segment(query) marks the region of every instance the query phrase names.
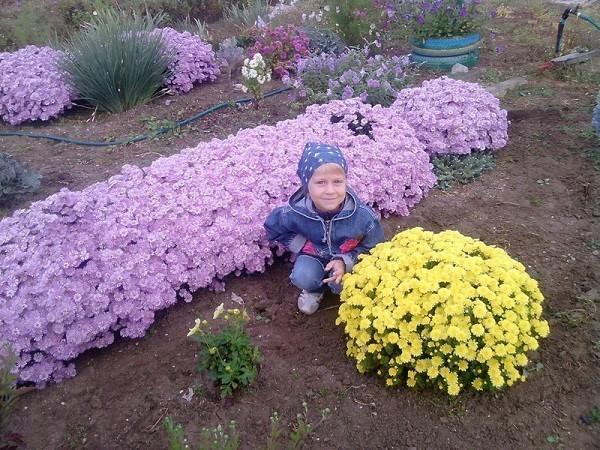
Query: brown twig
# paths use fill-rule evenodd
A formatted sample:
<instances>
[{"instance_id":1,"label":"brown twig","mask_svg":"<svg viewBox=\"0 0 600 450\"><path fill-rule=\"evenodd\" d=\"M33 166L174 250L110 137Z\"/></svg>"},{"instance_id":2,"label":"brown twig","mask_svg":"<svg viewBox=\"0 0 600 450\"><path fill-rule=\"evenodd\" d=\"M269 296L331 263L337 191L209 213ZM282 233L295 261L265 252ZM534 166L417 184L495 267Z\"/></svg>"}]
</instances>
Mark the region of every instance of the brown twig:
<instances>
[{"instance_id":1,"label":"brown twig","mask_svg":"<svg viewBox=\"0 0 600 450\"><path fill-rule=\"evenodd\" d=\"M148 427L144 430L149 433L153 433L155 430L155 429L159 423L166 415L168 411L168 408L165 408L164 411L154 424L150 427Z\"/></svg>"}]
</instances>

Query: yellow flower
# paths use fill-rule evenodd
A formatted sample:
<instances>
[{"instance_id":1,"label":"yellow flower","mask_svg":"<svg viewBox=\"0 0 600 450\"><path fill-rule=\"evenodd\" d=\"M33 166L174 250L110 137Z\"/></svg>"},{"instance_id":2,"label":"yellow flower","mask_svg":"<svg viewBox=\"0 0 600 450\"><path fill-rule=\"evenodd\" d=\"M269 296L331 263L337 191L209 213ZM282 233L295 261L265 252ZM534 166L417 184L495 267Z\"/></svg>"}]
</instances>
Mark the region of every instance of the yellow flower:
<instances>
[{"instance_id":1,"label":"yellow flower","mask_svg":"<svg viewBox=\"0 0 600 450\"><path fill-rule=\"evenodd\" d=\"M483 390L483 380L480 378L475 378L472 383L472 384L475 389L479 391Z\"/></svg>"},{"instance_id":2,"label":"yellow flower","mask_svg":"<svg viewBox=\"0 0 600 450\"><path fill-rule=\"evenodd\" d=\"M394 344L398 342L399 338L398 334L396 332L392 332L388 334L387 337L388 342Z\"/></svg>"},{"instance_id":3,"label":"yellow flower","mask_svg":"<svg viewBox=\"0 0 600 450\"><path fill-rule=\"evenodd\" d=\"M476 336L481 336L485 333L485 329L484 328L481 324L477 323L471 327L471 332Z\"/></svg>"},{"instance_id":4,"label":"yellow flower","mask_svg":"<svg viewBox=\"0 0 600 450\"><path fill-rule=\"evenodd\" d=\"M538 339L549 334L548 323L541 318L543 297L535 280L530 278L522 264L512 259L504 250L489 246L453 231L434 234L415 227L398 234L391 241L378 245L370 254L362 255L351 273L346 274L336 324L342 325L348 338L347 354L355 359L359 372L373 371L386 378L386 384L398 385L398 374L407 371L406 384L412 387L419 381L428 382L456 396L467 382L474 390L509 386L523 378L522 371L528 360L525 352L538 348Z\"/></svg>"}]
</instances>

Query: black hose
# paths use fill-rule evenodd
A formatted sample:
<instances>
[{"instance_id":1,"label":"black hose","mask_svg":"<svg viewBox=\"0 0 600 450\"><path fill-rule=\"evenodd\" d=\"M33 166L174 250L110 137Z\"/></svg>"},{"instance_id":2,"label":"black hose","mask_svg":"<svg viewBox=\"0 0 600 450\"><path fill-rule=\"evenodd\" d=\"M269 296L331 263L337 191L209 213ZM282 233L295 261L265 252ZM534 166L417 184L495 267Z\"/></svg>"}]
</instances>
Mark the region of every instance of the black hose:
<instances>
[{"instance_id":1,"label":"black hose","mask_svg":"<svg viewBox=\"0 0 600 450\"><path fill-rule=\"evenodd\" d=\"M560 45L562 38L563 33L565 24L571 12L571 8L567 8L563 13L560 20L558 27L557 39L556 43L555 52L555 56L558 56L560 52Z\"/></svg>"},{"instance_id":2,"label":"black hose","mask_svg":"<svg viewBox=\"0 0 600 450\"><path fill-rule=\"evenodd\" d=\"M7 136L26 137L40 139L44 139L76 145L96 147L103 147L129 144L146 140L187 125L213 112L227 107L244 104L252 102L253 98L243 98L237 100L219 103L188 118L175 122L173 126L162 127L154 132L147 134L138 135L128 139L113 141L84 141L61 136L22 132L18 131L0 131L0 136ZM264 98L266 98L291 90L291 87L282 87L264 94Z\"/></svg>"}]
</instances>

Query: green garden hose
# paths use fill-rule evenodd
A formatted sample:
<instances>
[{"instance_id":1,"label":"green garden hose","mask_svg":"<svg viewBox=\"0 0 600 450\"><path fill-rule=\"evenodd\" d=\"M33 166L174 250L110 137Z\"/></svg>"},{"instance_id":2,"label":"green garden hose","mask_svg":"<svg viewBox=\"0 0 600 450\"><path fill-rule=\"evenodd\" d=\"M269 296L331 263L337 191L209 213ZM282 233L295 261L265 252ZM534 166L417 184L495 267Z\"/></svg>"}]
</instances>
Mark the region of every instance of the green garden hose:
<instances>
[{"instance_id":1,"label":"green garden hose","mask_svg":"<svg viewBox=\"0 0 600 450\"><path fill-rule=\"evenodd\" d=\"M187 125L211 113L224 108L232 106L249 103L254 99L248 98L244 98L237 100L219 103L188 118L178 121L172 126L163 127L149 134L138 135L127 139L121 140L105 141L101 142L97 141L87 141L74 139L66 137L16 131L0 131L0 136L7 136L26 137L38 139L44 139L76 145L96 147L103 147L129 144L149 139ZM264 95L264 99L290 90L291 87L282 87L269 92Z\"/></svg>"}]
</instances>

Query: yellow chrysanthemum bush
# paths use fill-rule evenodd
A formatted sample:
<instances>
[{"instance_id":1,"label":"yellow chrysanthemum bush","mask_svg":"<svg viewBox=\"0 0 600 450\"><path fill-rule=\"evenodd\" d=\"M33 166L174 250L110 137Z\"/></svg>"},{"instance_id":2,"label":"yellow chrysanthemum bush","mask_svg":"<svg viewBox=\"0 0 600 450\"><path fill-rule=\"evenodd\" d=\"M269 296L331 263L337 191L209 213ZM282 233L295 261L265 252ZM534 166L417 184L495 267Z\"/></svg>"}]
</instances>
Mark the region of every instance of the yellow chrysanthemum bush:
<instances>
[{"instance_id":1,"label":"yellow chrysanthemum bush","mask_svg":"<svg viewBox=\"0 0 600 450\"><path fill-rule=\"evenodd\" d=\"M549 335L548 323L541 318L543 297L535 280L527 274L523 265L510 257L505 251L453 231L434 233L414 228L398 234L390 241L378 245L370 254L362 256L352 273L345 275L337 324L343 324L348 337L347 354L356 360L359 373L374 371L386 379L386 385L435 386L455 396L464 388L471 386L477 390L497 389L524 379L523 369L528 363L527 351L538 349L538 339Z\"/></svg>"}]
</instances>

